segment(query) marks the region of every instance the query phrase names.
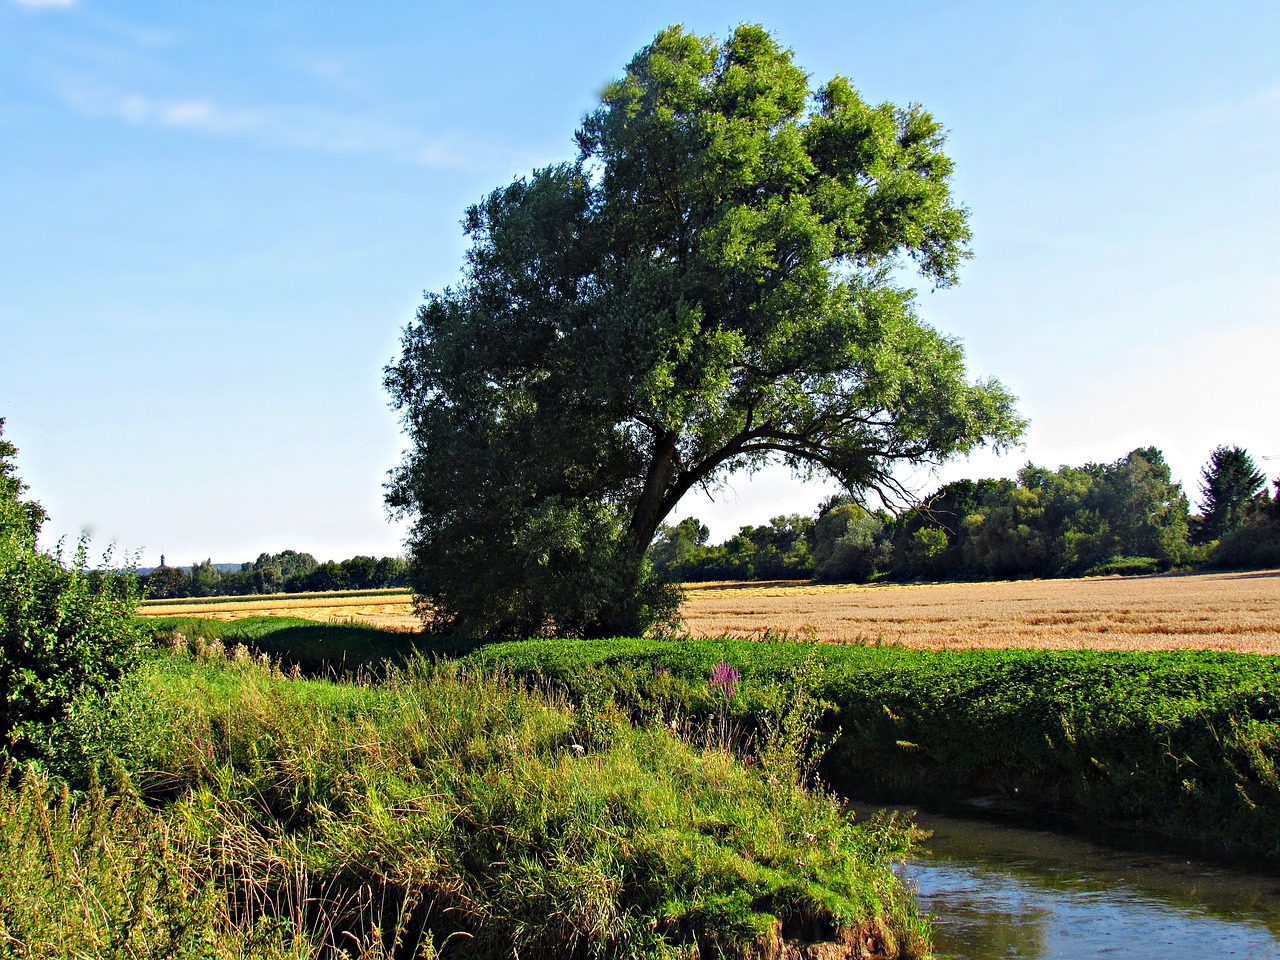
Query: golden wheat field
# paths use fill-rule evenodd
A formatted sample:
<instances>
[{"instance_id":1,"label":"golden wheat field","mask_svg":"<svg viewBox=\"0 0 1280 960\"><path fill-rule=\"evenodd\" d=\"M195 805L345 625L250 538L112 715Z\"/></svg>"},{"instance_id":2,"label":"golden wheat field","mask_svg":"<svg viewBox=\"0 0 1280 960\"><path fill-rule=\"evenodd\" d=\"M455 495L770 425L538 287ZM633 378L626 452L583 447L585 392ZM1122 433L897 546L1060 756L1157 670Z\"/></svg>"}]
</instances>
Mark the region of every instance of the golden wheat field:
<instances>
[{"instance_id":1,"label":"golden wheat field","mask_svg":"<svg viewBox=\"0 0 1280 960\"><path fill-rule=\"evenodd\" d=\"M1280 570L1240 573L1203 573L1144 577L914 585L830 586L803 584L750 585L712 584L694 586L684 611L687 630L696 635L759 634L770 628L835 641L880 642L930 648L1028 647L1150 650L1191 648L1280 654Z\"/></svg>"},{"instance_id":2,"label":"golden wheat field","mask_svg":"<svg viewBox=\"0 0 1280 960\"><path fill-rule=\"evenodd\" d=\"M388 629L419 630L421 625L413 610L412 596L408 591L400 593L386 593L340 596L320 594L304 595L231 597L213 602L160 601L143 603L139 612L143 616L194 616L220 620L232 620L253 616L292 616L326 622L355 620Z\"/></svg>"},{"instance_id":3,"label":"golden wheat field","mask_svg":"<svg viewBox=\"0 0 1280 960\"><path fill-rule=\"evenodd\" d=\"M692 635L760 635L769 630L839 642L882 642L929 648L1024 647L1152 650L1191 648L1280 654L1280 570L1186 574L1145 577L912 585L816 585L805 582L690 584L684 609L685 629ZM389 628L411 630L418 628L409 594L375 596L264 598L234 598L214 604L146 604L143 614L208 616L222 619L271 614L298 616L319 620L358 620Z\"/></svg>"}]
</instances>

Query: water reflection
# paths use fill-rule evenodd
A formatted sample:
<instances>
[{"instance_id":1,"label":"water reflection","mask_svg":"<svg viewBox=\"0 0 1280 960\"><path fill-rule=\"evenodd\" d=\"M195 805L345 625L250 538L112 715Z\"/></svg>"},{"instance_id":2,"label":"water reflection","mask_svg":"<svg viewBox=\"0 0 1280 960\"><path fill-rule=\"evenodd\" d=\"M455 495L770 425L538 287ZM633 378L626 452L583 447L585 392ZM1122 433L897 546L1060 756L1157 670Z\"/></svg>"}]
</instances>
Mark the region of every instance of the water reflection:
<instances>
[{"instance_id":1,"label":"water reflection","mask_svg":"<svg viewBox=\"0 0 1280 960\"><path fill-rule=\"evenodd\" d=\"M936 918L935 948L939 957L956 960L1118 958L1162 960L1177 956L1280 960L1280 876L1235 871L1179 857L1119 850L1053 833L933 815L919 815L916 822L934 834L902 872L917 888L920 904Z\"/></svg>"}]
</instances>

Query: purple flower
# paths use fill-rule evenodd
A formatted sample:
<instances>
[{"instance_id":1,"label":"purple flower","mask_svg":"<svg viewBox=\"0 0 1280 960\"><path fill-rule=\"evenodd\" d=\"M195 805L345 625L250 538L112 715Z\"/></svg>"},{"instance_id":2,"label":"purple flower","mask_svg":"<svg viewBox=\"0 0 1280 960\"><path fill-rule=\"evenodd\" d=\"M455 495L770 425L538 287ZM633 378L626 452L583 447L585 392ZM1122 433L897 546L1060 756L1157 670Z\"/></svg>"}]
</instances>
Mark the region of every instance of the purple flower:
<instances>
[{"instance_id":1,"label":"purple flower","mask_svg":"<svg viewBox=\"0 0 1280 960\"><path fill-rule=\"evenodd\" d=\"M714 687L720 687L727 698L731 699L734 695L739 677L739 671L722 660L711 670L709 684Z\"/></svg>"}]
</instances>

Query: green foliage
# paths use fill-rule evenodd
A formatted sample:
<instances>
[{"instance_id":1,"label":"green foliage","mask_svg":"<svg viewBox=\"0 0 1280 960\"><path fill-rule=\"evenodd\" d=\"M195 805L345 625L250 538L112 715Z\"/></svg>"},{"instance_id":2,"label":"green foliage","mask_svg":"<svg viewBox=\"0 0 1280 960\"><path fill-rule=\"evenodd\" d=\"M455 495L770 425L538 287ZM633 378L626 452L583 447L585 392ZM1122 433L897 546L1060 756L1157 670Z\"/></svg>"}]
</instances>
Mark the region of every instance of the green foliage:
<instances>
[{"instance_id":1,"label":"green foliage","mask_svg":"<svg viewBox=\"0 0 1280 960\"><path fill-rule=\"evenodd\" d=\"M1125 576L1154 574L1160 571L1162 567L1159 560L1149 557L1116 557L1108 560L1085 571L1084 576L1111 576L1118 575Z\"/></svg>"},{"instance_id":2,"label":"green foliage","mask_svg":"<svg viewBox=\"0 0 1280 960\"><path fill-rule=\"evenodd\" d=\"M648 557L656 575L666 581L689 580L681 572L697 548L705 546L709 538L709 529L695 518L689 517L674 525L661 525L650 547Z\"/></svg>"},{"instance_id":3,"label":"green foliage","mask_svg":"<svg viewBox=\"0 0 1280 960\"><path fill-rule=\"evenodd\" d=\"M1280 567L1280 480L1276 480L1276 497L1269 499L1263 494L1256 495L1245 510L1240 525L1230 531L1217 544L1212 544L1208 563L1212 566L1224 568L1251 569Z\"/></svg>"},{"instance_id":4,"label":"green foliage","mask_svg":"<svg viewBox=\"0 0 1280 960\"><path fill-rule=\"evenodd\" d=\"M559 644L531 642L484 646L471 657L491 670L500 666L553 680L572 692L609 677L619 701L643 710L706 712L705 676L718 661L741 667L738 722L748 728L771 708L767 693L801 672L817 676L808 695L834 705L825 729L840 732L820 769L827 783L859 796L879 792L910 801L1001 795L1063 814L1140 827L1280 861L1280 662L1273 657L1194 651L1143 653L1010 650L928 652L888 646L848 646L794 642L613 640Z\"/></svg>"},{"instance_id":5,"label":"green foliage","mask_svg":"<svg viewBox=\"0 0 1280 960\"><path fill-rule=\"evenodd\" d=\"M836 496L820 509L813 531L814 579L821 581L866 582L887 566L892 555L885 532L886 524L892 520L887 514L880 512L873 513L847 496Z\"/></svg>"},{"instance_id":6,"label":"green foliage","mask_svg":"<svg viewBox=\"0 0 1280 960\"><path fill-rule=\"evenodd\" d=\"M1025 425L997 382L968 383L960 345L919 321L911 291L894 284L894 267L910 261L938 287L954 283L970 237L965 211L952 200L942 126L919 106L870 105L840 76L814 89L790 55L761 27L743 25L722 43L669 27L638 53L577 132L579 157L499 188L467 212L464 222L472 243L461 283L429 298L404 334L402 357L386 371L386 386L402 414L411 449L389 485L388 503L414 520L409 540L428 624L473 635L632 634L648 625L638 592L651 575L642 560L663 520L687 492L779 458L803 475L825 472L859 494L889 482L895 465L935 463L988 443L1015 443ZM745 562L782 576L809 565L780 551Z\"/></svg>"},{"instance_id":7,"label":"green foliage","mask_svg":"<svg viewBox=\"0 0 1280 960\"><path fill-rule=\"evenodd\" d=\"M1209 461L1202 470L1203 483L1201 489L1204 508L1197 532L1200 542L1217 540L1244 524L1250 503L1262 492L1265 498L1266 478L1244 448L1220 446L1212 451Z\"/></svg>"},{"instance_id":8,"label":"green foliage","mask_svg":"<svg viewBox=\"0 0 1280 960\"><path fill-rule=\"evenodd\" d=\"M1264 476L1244 449L1236 447L1217 447L1203 471L1205 511L1197 526L1197 535L1208 551L1208 565L1221 568L1252 569L1280 566L1280 480L1275 481L1276 491L1274 498L1268 496Z\"/></svg>"},{"instance_id":9,"label":"green foliage","mask_svg":"<svg viewBox=\"0 0 1280 960\"><path fill-rule=\"evenodd\" d=\"M654 566L664 578L684 582L726 580L771 580L809 578L813 572L812 547L814 520L793 513L792 515L773 517L768 525L743 526L738 534L724 544L716 546L696 545L683 551L680 560L662 567Z\"/></svg>"},{"instance_id":10,"label":"green foliage","mask_svg":"<svg viewBox=\"0 0 1280 960\"><path fill-rule=\"evenodd\" d=\"M137 591L130 575L103 575L88 568L86 541L82 539L69 563L59 551L51 555L37 549L37 535L45 514L38 504L20 500L26 488L17 478L11 460L17 451L0 437L0 768L7 763L47 759L62 746L67 712L77 698L97 696L108 690L136 660L139 638L131 620Z\"/></svg>"},{"instance_id":11,"label":"green foliage","mask_svg":"<svg viewBox=\"0 0 1280 960\"><path fill-rule=\"evenodd\" d=\"M681 546L681 561L664 564L667 577L680 580L753 579L810 576L821 581L865 582L881 579L983 579L1066 576L1106 573L1151 573L1204 558L1188 544L1188 504L1158 449L1139 448L1114 463L1047 469L1028 464L1014 480L964 480L944 486L901 515L869 510L848 495L837 495L821 507L815 522L796 516L774 518L770 527L744 527L739 534L720 546ZM1269 556L1276 536L1263 522L1271 509L1256 496L1245 517L1257 519L1256 529L1228 547L1241 553ZM655 549L666 558L674 548L660 537Z\"/></svg>"},{"instance_id":12,"label":"green foliage","mask_svg":"<svg viewBox=\"0 0 1280 960\"><path fill-rule=\"evenodd\" d=\"M287 550L277 554L262 553L253 563L243 563L238 571L221 569L208 560L196 564L188 571L161 565L140 578L143 593L150 599L197 598L290 592L327 592L405 587L408 583L408 562L400 558L356 556L343 561L319 563L310 554Z\"/></svg>"},{"instance_id":13,"label":"green foliage","mask_svg":"<svg viewBox=\"0 0 1280 960\"><path fill-rule=\"evenodd\" d=\"M123 891L137 891L136 947L171 934L176 889L191 900L174 955L217 932L207 956L254 955L253 936L267 955L404 955L486 957L752 957L781 955L785 938L873 941L885 952L920 958L928 953L927 929L889 863L905 855L912 833L892 820L853 824L831 797L773 778L722 750L697 749L658 723L634 725L606 696L594 695L588 712L497 673L464 665L412 663L376 686L290 680L251 658L229 659L206 652L195 658L173 656L153 660L110 705L110 725L168 730L168 735L105 743L96 761L128 785L118 798L50 801L37 783L18 796L0 792L0 810L13 812L2 838L16 854L0 863L1 923L30 955L42 955L59 933L33 917L68 918L71 937L129 925L116 909ZM110 865L133 838L155 838L132 848L133 859L117 877ZM74 871L61 873L52 864L89 848Z\"/></svg>"}]
</instances>

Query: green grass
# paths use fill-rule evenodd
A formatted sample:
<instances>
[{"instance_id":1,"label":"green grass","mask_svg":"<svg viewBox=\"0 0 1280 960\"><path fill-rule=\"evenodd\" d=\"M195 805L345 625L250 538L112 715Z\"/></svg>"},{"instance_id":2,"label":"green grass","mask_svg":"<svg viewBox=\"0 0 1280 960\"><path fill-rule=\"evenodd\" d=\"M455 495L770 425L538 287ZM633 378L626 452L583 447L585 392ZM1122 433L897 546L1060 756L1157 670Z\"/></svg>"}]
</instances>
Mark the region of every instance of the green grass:
<instances>
[{"instance_id":1,"label":"green grass","mask_svg":"<svg viewBox=\"0 0 1280 960\"><path fill-rule=\"evenodd\" d=\"M614 698L637 720L679 718L687 733L729 723L745 746L766 739L796 761L824 746L822 739L804 736L818 701L831 705L822 722L830 749L820 770L825 781L847 794L917 802L1001 798L1033 811L1105 824L1131 826L1280 864L1280 657L1196 651L1143 652L999 650L928 652L897 647L749 641L618 639L592 642L536 641L487 645L470 651L468 658L482 669L505 669L554 685L578 702ZM402 663L413 638L330 625L300 625L285 619L258 618L239 628L243 641L290 657L289 646L305 638L310 646L296 648L314 673L333 663L372 662L383 655ZM727 716L706 681L712 665L723 659L742 671L742 683ZM787 713L789 691L808 691L801 710ZM468 654L468 647L425 649L428 655Z\"/></svg>"},{"instance_id":2,"label":"green grass","mask_svg":"<svg viewBox=\"0 0 1280 960\"><path fill-rule=\"evenodd\" d=\"M292 679L236 645L205 643L197 654L158 654L111 702L83 705L71 720L82 750L65 762L90 788L81 796L62 794L37 774L0 794L0 943L19 943L29 956L319 956L340 948L352 956L690 957L777 956L786 938L826 939L914 957L928 952L927 926L889 866L907 852L912 831L891 819L853 824L828 795L806 791L778 764L746 764L730 750L695 746L657 720L635 724L621 708L597 697L576 705L497 669L472 663L412 660L374 684ZM275 635L258 623L240 637Z\"/></svg>"},{"instance_id":3,"label":"green grass","mask_svg":"<svg viewBox=\"0 0 1280 960\"><path fill-rule=\"evenodd\" d=\"M472 655L476 662L546 678L578 697L608 693L641 714L683 706L696 716L706 716L714 703L706 682L711 667L722 658L742 671L741 693L735 705L737 721L749 730L770 714L777 684L797 673L814 696L831 704L825 727L840 734L821 766L825 780L850 795L886 795L914 802L1002 795L1045 811L1104 823L1131 825L1280 863L1280 659L1262 656L1208 652L918 651L901 648L784 642L614 640L570 643L528 642L487 646Z\"/></svg>"}]
</instances>

